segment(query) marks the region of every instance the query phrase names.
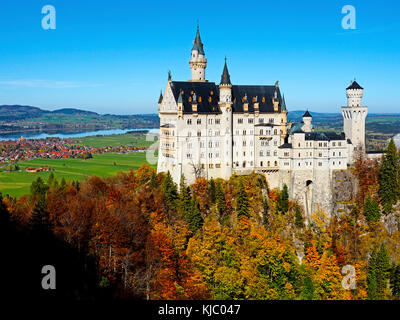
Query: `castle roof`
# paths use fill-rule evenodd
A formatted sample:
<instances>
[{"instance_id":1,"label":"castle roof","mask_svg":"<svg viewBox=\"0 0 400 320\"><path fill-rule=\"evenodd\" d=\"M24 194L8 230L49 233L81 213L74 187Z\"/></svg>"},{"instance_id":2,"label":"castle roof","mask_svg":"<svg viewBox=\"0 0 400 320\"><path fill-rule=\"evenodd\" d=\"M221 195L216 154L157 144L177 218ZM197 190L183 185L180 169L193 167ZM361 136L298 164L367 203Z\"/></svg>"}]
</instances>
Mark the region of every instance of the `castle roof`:
<instances>
[{"instance_id":1,"label":"castle roof","mask_svg":"<svg viewBox=\"0 0 400 320\"><path fill-rule=\"evenodd\" d=\"M304 133L303 129L302 131L303 123L294 123L290 129L289 128L289 133Z\"/></svg>"},{"instance_id":2,"label":"castle roof","mask_svg":"<svg viewBox=\"0 0 400 320\"><path fill-rule=\"evenodd\" d=\"M354 90L359 89L363 89L355 80L351 82L350 86L346 88L346 90L350 90L352 89Z\"/></svg>"},{"instance_id":3,"label":"castle roof","mask_svg":"<svg viewBox=\"0 0 400 320\"><path fill-rule=\"evenodd\" d=\"M230 77L227 66L226 59L225 57L225 62L223 72L221 76L221 80L220 84L229 85L231 84Z\"/></svg>"},{"instance_id":4,"label":"castle roof","mask_svg":"<svg viewBox=\"0 0 400 320\"><path fill-rule=\"evenodd\" d=\"M308 109L303 116L304 117L308 117L312 118L312 116L309 112Z\"/></svg>"},{"instance_id":5,"label":"castle roof","mask_svg":"<svg viewBox=\"0 0 400 320\"><path fill-rule=\"evenodd\" d=\"M277 98L279 102L278 112L280 113L281 111L282 100L279 88L277 88L273 85L232 85L233 111L235 113L243 113L244 111L243 106L244 102L244 98L247 94L248 106L248 113L254 113L254 104L253 99L256 99L259 106L259 113L274 113L274 109L272 99L274 98L275 90L277 90Z\"/></svg>"},{"instance_id":6,"label":"castle roof","mask_svg":"<svg viewBox=\"0 0 400 320\"><path fill-rule=\"evenodd\" d=\"M197 113L221 113L218 105L219 99L219 89L217 85L213 82L194 82L172 81L170 85L172 91L176 102L179 97L180 97L183 104L183 113L192 113L192 99L194 93L197 98Z\"/></svg>"},{"instance_id":7,"label":"castle roof","mask_svg":"<svg viewBox=\"0 0 400 320\"><path fill-rule=\"evenodd\" d=\"M199 27L197 25L197 31L196 36L193 42L193 46L192 50L197 50L199 54L205 55L203 47L203 43L202 43L199 31Z\"/></svg>"},{"instance_id":8,"label":"castle roof","mask_svg":"<svg viewBox=\"0 0 400 320\"><path fill-rule=\"evenodd\" d=\"M160 95L158 103L162 103L163 97L162 92L160 92Z\"/></svg>"},{"instance_id":9,"label":"castle roof","mask_svg":"<svg viewBox=\"0 0 400 320\"><path fill-rule=\"evenodd\" d=\"M185 113L192 113L192 97L194 93L197 97L197 113L220 113L219 104L219 87L213 82L195 82L171 81L170 86L177 103L180 95L184 106L183 111ZM272 100L274 96L275 90L277 90L277 98L280 103L282 101L279 89L273 85L265 86L233 85L232 88L233 113L243 113L244 111L243 105L246 95L248 102L248 113L254 113L254 104L256 100L259 105L259 113L274 113L274 110ZM278 112L282 111L279 103Z\"/></svg>"},{"instance_id":10,"label":"castle roof","mask_svg":"<svg viewBox=\"0 0 400 320\"><path fill-rule=\"evenodd\" d=\"M330 131L326 131L328 132L311 132L305 133L305 140L325 141L344 140L346 140L345 135L343 132L340 134Z\"/></svg>"}]
</instances>

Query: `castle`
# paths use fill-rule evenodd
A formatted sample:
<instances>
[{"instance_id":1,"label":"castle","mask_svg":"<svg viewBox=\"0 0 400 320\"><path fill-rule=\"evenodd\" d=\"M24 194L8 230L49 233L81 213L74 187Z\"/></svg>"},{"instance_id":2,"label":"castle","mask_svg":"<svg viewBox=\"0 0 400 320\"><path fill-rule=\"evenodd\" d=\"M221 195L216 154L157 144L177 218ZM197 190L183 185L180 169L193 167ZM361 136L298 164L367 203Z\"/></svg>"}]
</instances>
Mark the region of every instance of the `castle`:
<instances>
[{"instance_id":1,"label":"castle","mask_svg":"<svg viewBox=\"0 0 400 320\"><path fill-rule=\"evenodd\" d=\"M265 175L271 188L281 188L285 183L288 187L290 198L303 204L308 217L318 205L331 211L332 193L332 178L335 171L346 170L353 161L356 152L365 152L365 120L369 109L362 105L363 88L354 80L346 90L348 105L341 108L344 121L343 133L313 131L312 115L307 111L303 116L301 123L288 123L285 99L277 82L273 85L232 85L226 59L219 84L206 80L207 61L198 27L189 62L192 78L188 81L172 81L170 73L164 94L160 94L158 105L160 121L160 134L157 172L170 172L175 182L179 183L183 173L188 183L193 183L197 177L229 179L232 174L248 174L254 171Z\"/></svg>"}]
</instances>

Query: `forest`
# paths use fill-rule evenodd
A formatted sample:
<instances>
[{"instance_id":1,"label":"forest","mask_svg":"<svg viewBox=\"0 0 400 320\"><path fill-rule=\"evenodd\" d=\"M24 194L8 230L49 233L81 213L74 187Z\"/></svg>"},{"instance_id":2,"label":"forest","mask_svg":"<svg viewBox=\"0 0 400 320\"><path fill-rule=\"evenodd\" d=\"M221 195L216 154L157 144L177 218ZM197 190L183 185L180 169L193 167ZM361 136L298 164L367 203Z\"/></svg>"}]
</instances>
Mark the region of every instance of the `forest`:
<instances>
[{"instance_id":1,"label":"forest","mask_svg":"<svg viewBox=\"0 0 400 320\"><path fill-rule=\"evenodd\" d=\"M3 255L11 264L1 266L8 271L6 286L10 286L9 297L34 296L38 298L84 300L121 300L142 299L149 300L204 299L335 300L389 300L400 299L400 223L399 215L400 180L400 156L392 139L381 161L369 161L360 155L351 170L359 188L350 210L331 216L321 209L306 218L300 204L289 200L287 187L271 190L264 176L256 173L245 176L234 175L228 180L198 178L193 185L186 185L184 178L178 187L169 174L158 173L147 165L106 178L93 176L83 181L59 181L52 173L46 182L40 177L32 183L29 194L17 198L8 195L0 200L0 239ZM45 264L54 265L57 271L57 290L46 292L40 288L40 268ZM347 265L355 267L354 284L350 289L343 285L342 268Z\"/></svg>"}]
</instances>

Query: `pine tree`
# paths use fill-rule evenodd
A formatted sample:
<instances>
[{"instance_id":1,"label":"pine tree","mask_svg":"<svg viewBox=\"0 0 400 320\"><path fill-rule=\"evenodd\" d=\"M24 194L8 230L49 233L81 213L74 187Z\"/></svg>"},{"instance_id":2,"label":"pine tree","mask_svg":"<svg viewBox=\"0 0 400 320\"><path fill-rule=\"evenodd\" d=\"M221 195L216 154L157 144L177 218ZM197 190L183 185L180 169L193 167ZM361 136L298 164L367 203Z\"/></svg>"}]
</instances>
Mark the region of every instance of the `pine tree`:
<instances>
[{"instance_id":1,"label":"pine tree","mask_svg":"<svg viewBox=\"0 0 400 320\"><path fill-rule=\"evenodd\" d=\"M295 223L296 227L301 228L305 227L304 226L304 220L300 207L297 205L296 204L295 211Z\"/></svg>"},{"instance_id":2,"label":"pine tree","mask_svg":"<svg viewBox=\"0 0 400 320\"><path fill-rule=\"evenodd\" d=\"M250 216L249 211L249 203L247 194L244 186L243 181L241 181L239 187L239 191L237 195L236 205L237 205L236 209L237 213L237 218L239 219L244 216L248 217Z\"/></svg>"},{"instance_id":3,"label":"pine tree","mask_svg":"<svg viewBox=\"0 0 400 320\"><path fill-rule=\"evenodd\" d=\"M33 230L39 234L47 233L50 229L50 224L49 213L47 209L47 205L45 197L40 197L35 203L30 219L30 223L32 230Z\"/></svg>"},{"instance_id":4,"label":"pine tree","mask_svg":"<svg viewBox=\"0 0 400 320\"><path fill-rule=\"evenodd\" d=\"M387 281L390 275L390 264L388 255L384 244L382 244L378 250L375 246L371 255L368 266L367 283L368 299L373 300L380 300L384 298L384 292L387 286Z\"/></svg>"},{"instance_id":5,"label":"pine tree","mask_svg":"<svg viewBox=\"0 0 400 320\"><path fill-rule=\"evenodd\" d=\"M393 139L391 139L386 151L387 151L383 157L382 162L379 173L379 189L378 191L383 210L385 214L392 212L394 206L397 202L399 198L399 161L397 152L395 144Z\"/></svg>"},{"instance_id":6,"label":"pine tree","mask_svg":"<svg viewBox=\"0 0 400 320\"><path fill-rule=\"evenodd\" d=\"M286 184L284 184L282 190L278 196L277 200L276 211L284 214L287 213L289 205L289 199L288 188Z\"/></svg>"},{"instance_id":7,"label":"pine tree","mask_svg":"<svg viewBox=\"0 0 400 320\"><path fill-rule=\"evenodd\" d=\"M67 189L67 184L65 178L62 178L60 185L60 189L64 191ZM78 186L79 186L79 182L77 182ZM79 187L77 188L79 191Z\"/></svg>"},{"instance_id":8,"label":"pine tree","mask_svg":"<svg viewBox=\"0 0 400 320\"><path fill-rule=\"evenodd\" d=\"M180 189L178 201L179 204L178 209L182 215L184 217L185 217L189 214L192 209L192 203L191 198L190 191L188 187L185 182L185 178L183 174L181 177L180 185Z\"/></svg>"},{"instance_id":9,"label":"pine tree","mask_svg":"<svg viewBox=\"0 0 400 320\"><path fill-rule=\"evenodd\" d=\"M364 205L364 214L368 223L373 222L377 222L380 220L381 216L380 210L378 202L373 199L372 199L370 195L368 195Z\"/></svg>"},{"instance_id":10,"label":"pine tree","mask_svg":"<svg viewBox=\"0 0 400 320\"><path fill-rule=\"evenodd\" d=\"M47 186L48 184L49 188L53 188L55 184L56 180L55 176L53 172L51 172L49 176L47 182Z\"/></svg>"},{"instance_id":11,"label":"pine tree","mask_svg":"<svg viewBox=\"0 0 400 320\"><path fill-rule=\"evenodd\" d=\"M268 226L269 224L269 206L268 199L264 198L263 201L263 224L264 226Z\"/></svg>"},{"instance_id":12,"label":"pine tree","mask_svg":"<svg viewBox=\"0 0 400 320\"><path fill-rule=\"evenodd\" d=\"M216 200L216 190L215 181L212 179L211 178L209 185L210 202L213 204L215 204Z\"/></svg>"},{"instance_id":13,"label":"pine tree","mask_svg":"<svg viewBox=\"0 0 400 320\"><path fill-rule=\"evenodd\" d=\"M393 296L398 300L400 300L400 265L393 265L392 268L390 280L390 285L392 293Z\"/></svg>"},{"instance_id":14,"label":"pine tree","mask_svg":"<svg viewBox=\"0 0 400 320\"><path fill-rule=\"evenodd\" d=\"M303 264L301 267L301 272L303 281L302 282L301 295L301 299L306 300L314 300L318 298L317 294L315 292L315 286L313 281L309 273L305 269Z\"/></svg>"},{"instance_id":15,"label":"pine tree","mask_svg":"<svg viewBox=\"0 0 400 320\"><path fill-rule=\"evenodd\" d=\"M178 196L176 184L173 182L172 177L169 170L164 178L162 185L162 190L166 198L168 206L172 209L176 208L176 207Z\"/></svg>"},{"instance_id":16,"label":"pine tree","mask_svg":"<svg viewBox=\"0 0 400 320\"><path fill-rule=\"evenodd\" d=\"M220 181L218 181L215 187L215 201L217 208L218 213L220 218L223 216L225 211L226 211L225 194L222 189L222 187Z\"/></svg>"},{"instance_id":17,"label":"pine tree","mask_svg":"<svg viewBox=\"0 0 400 320\"><path fill-rule=\"evenodd\" d=\"M202 227L204 221L202 215L201 216L200 206L196 199L196 196L194 196L192 201L191 202L191 207L187 215L186 216L186 220L189 226L189 229L193 232L195 232Z\"/></svg>"},{"instance_id":18,"label":"pine tree","mask_svg":"<svg viewBox=\"0 0 400 320\"><path fill-rule=\"evenodd\" d=\"M48 189L48 187L44 182L41 177L39 177L34 181L32 183L30 189L31 198L36 198L44 196L46 196Z\"/></svg>"}]
</instances>

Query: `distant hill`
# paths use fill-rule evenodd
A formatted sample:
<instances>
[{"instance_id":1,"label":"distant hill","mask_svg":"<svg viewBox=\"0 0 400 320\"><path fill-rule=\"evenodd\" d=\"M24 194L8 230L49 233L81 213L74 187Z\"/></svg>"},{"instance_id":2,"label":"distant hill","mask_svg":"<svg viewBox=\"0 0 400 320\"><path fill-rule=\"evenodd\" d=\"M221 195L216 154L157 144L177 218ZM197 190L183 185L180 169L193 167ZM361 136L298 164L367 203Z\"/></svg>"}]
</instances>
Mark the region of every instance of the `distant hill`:
<instances>
[{"instance_id":1,"label":"distant hill","mask_svg":"<svg viewBox=\"0 0 400 320\"><path fill-rule=\"evenodd\" d=\"M66 130L79 132L80 131L87 131L105 129L112 129L159 128L159 119L157 114L139 115L113 115L109 114L103 115L95 112L72 108L64 108L51 111L32 106L12 105L0 105L0 133L18 132L27 131L52 131L56 130L61 131Z\"/></svg>"},{"instance_id":2,"label":"distant hill","mask_svg":"<svg viewBox=\"0 0 400 320\"><path fill-rule=\"evenodd\" d=\"M115 115L109 114L102 115L92 111L88 111L74 108L63 108L51 111L41 109L37 107L32 106L12 105L0 105L0 121L8 120L12 121L36 118L39 118L45 115L47 116L56 115L84 115L98 117L115 117L128 118L134 115ZM136 116L142 116L147 117L152 116L156 116L156 114L145 114L141 115L135 115Z\"/></svg>"},{"instance_id":3,"label":"distant hill","mask_svg":"<svg viewBox=\"0 0 400 320\"><path fill-rule=\"evenodd\" d=\"M82 110L78 109L70 108L62 108L64 109L60 109L52 111L51 112L51 113L56 114L72 114L70 115L77 114L96 115L99 116L99 114L95 112Z\"/></svg>"}]
</instances>

